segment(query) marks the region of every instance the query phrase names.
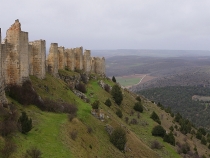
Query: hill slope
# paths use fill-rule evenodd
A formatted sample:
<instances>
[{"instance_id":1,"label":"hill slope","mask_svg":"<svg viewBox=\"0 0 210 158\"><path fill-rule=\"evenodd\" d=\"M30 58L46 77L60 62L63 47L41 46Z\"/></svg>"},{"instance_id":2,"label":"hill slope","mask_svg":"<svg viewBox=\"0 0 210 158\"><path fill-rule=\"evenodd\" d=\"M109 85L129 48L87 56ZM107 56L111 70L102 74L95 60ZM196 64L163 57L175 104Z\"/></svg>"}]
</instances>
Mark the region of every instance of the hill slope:
<instances>
[{"instance_id":1,"label":"hill slope","mask_svg":"<svg viewBox=\"0 0 210 158\"><path fill-rule=\"evenodd\" d=\"M154 126L159 125L149 117L154 110L158 114L161 120L161 124L167 132L171 126L179 125L173 121L172 116L151 102L141 97L141 102L144 107L143 113L138 114L133 108L134 104L137 102L136 95L126 90L122 89L123 97L123 101L120 106L116 104L112 98L111 94L106 91L97 83L102 80L105 83L113 87L115 83L106 78L91 74L90 79L86 85L87 90L86 95L90 101L88 104L74 94L69 88L68 84L62 80L53 77L48 74L45 80L41 80L31 75L31 81L34 89L43 100L47 98L56 101L65 102L70 104L74 104L78 107L77 116L71 121L68 120L68 114L62 113L57 113L42 111L33 105L24 106L19 104L18 102L11 98L8 99L15 104L19 115L21 111L25 111L33 121L33 129L26 135L16 132L9 135L10 138L16 143L17 149L10 157L16 158L23 157L27 150L31 147L36 146L42 153L42 157L52 157L56 158L65 157L105 157L103 158L110 157L148 157L152 158L161 157L180 157L176 150L177 150L178 146L174 146L164 142L162 138L152 136L151 132ZM175 140L181 144L188 143L191 152L194 152L193 148L196 146L199 155L209 155L210 153L206 145L200 145L200 140L197 140L194 135L189 134L185 135L178 130L174 130ZM108 133L106 130L107 125L108 125L115 129L117 127L122 127L126 132L127 141L124 153L119 150L110 142ZM103 111L105 117L103 120L99 120L91 114L91 104L98 99L100 104L99 106ZM164 147L161 149L151 149L151 145L156 140ZM79 74L66 71L61 75L70 76L76 78ZM109 97L113 105L110 107L106 106L104 103ZM1 137L0 142L2 150L7 137ZM123 116L121 119L115 114L119 108L122 112ZM135 119L138 123L132 124L131 120Z\"/></svg>"}]
</instances>

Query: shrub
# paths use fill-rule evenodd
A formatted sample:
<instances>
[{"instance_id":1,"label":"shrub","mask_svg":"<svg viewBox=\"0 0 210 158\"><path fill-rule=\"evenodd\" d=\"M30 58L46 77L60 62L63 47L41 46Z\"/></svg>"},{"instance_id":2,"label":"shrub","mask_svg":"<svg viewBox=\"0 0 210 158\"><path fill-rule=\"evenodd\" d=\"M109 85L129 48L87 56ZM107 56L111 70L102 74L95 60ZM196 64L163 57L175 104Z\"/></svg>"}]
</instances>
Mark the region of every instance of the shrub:
<instances>
[{"instance_id":1,"label":"shrub","mask_svg":"<svg viewBox=\"0 0 210 158\"><path fill-rule=\"evenodd\" d=\"M201 140L202 136L202 134L198 131L197 130L196 137L196 138Z\"/></svg>"},{"instance_id":2,"label":"shrub","mask_svg":"<svg viewBox=\"0 0 210 158\"><path fill-rule=\"evenodd\" d=\"M163 141L164 141L170 144L175 146L175 138L173 134L172 133L171 131L169 134L165 134L164 139L163 137Z\"/></svg>"},{"instance_id":3,"label":"shrub","mask_svg":"<svg viewBox=\"0 0 210 158\"><path fill-rule=\"evenodd\" d=\"M137 96L136 99L137 101L141 102L141 100L140 96Z\"/></svg>"},{"instance_id":4,"label":"shrub","mask_svg":"<svg viewBox=\"0 0 210 158\"><path fill-rule=\"evenodd\" d=\"M87 74L80 74L81 78L81 81L85 84L89 83L88 82L88 78Z\"/></svg>"},{"instance_id":5,"label":"shrub","mask_svg":"<svg viewBox=\"0 0 210 158\"><path fill-rule=\"evenodd\" d=\"M201 134L205 136L206 134L206 132L204 128L199 128L198 130Z\"/></svg>"},{"instance_id":6,"label":"shrub","mask_svg":"<svg viewBox=\"0 0 210 158\"><path fill-rule=\"evenodd\" d=\"M116 103L116 104L120 105L123 99L122 91L121 90L119 86L118 85L114 85L112 89L111 94L113 98Z\"/></svg>"},{"instance_id":7,"label":"shrub","mask_svg":"<svg viewBox=\"0 0 210 158\"><path fill-rule=\"evenodd\" d=\"M112 100L108 99L105 101L105 106L106 104L109 108L112 104L111 101Z\"/></svg>"},{"instance_id":8,"label":"shrub","mask_svg":"<svg viewBox=\"0 0 210 158\"><path fill-rule=\"evenodd\" d=\"M41 152L37 147L32 147L26 151L25 158L41 158L42 153Z\"/></svg>"},{"instance_id":9,"label":"shrub","mask_svg":"<svg viewBox=\"0 0 210 158\"><path fill-rule=\"evenodd\" d=\"M74 87L79 91L83 93L86 93L87 92L86 87L84 83L81 82Z\"/></svg>"},{"instance_id":10,"label":"shrub","mask_svg":"<svg viewBox=\"0 0 210 158\"><path fill-rule=\"evenodd\" d=\"M202 137L201 139L201 143L205 145L207 144L207 142L205 138L206 137Z\"/></svg>"},{"instance_id":11,"label":"shrub","mask_svg":"<svg viewBox=\"0 0 210 158\"><path fill-rule=\"evenodd\" d=\"M90 135L93 131L93 129L89 126L87 126L87 131Z\"/></svg>"},{"instance_id":12,"label":"shrub","mask_svg":"<svg viewBox=\"0 0 210 158\"><path fill-rule=\"evenodd\" d=\"M123 151L126 143L127 141L126 136L126 132L120 127L119 127L115 129L110 136L110 142L114 145L120 150Z\"/></svg>"},{"instance_id":13,"label":"shrub","mask_svg":"<svg viewBox=\"0 0 210 158\"><path fill-rule=\"evenodd\" d=\"M40 108L42 108L42 104L43 105L41 101L39 96L38 95L34 90L30 81L28 80L24 82L23 82L22 86L16 85L9 85L7 90L7 94L12 98L17 101L21 104L24 105L28 105L33 104L39 107Z\"/></svg>"},{"instance_id":14,"label":"shrub","mask_svg":"<svg viewBox=\"0 0 210 158\"><path fill-rule=\"evenodd\" d=\"M116 115L120 118L122 118L123 115L121 110L119 108L116 113Z\"/></svg>"},{"instance_id":15,"label":"shrub","mask_svg":"<svg viewBox=\"0 0 210 158\"><path fill-rule=\"evenodd\" d=\"M98 109L99 107L99 100L96 100L91 104L93 109Z\"/></svg>"},{"instance_id":16,"label":"shrub","mask_svg":"<svg viewBox=\"0 0 210 158\"><path fill-rule=\"evenodd\" d=\"M9 158L10 156L11 154L12 156L13 151L14 153L16 149L16 145L12 142L8 140L7 139L2 149L1 150L1 155L5 158Z\"/></svg>"},{"instance_id":17,"label":"shrub","mask_svg":"<svg viewBox=\"0 0 210 158\"><path fill-rule=\"evenodd\" d=\"M21 127L21 132L24 134L28 133L32 128L32 119L31 118L29 119L26 113L27 112L22 112L22 115L19 117L18 122L20 123Z\"/></svg>"},{"instance_id":18,"label":"shrub","mask_svg":"<svg viewBox=\"0 0 210 158\"><path fill-rule=\"evenodd\" d=\"M161 149L163 146L156 140L155 140L151 142L151 148L154 149Z\"/></svg>"},{"instance_id":19,"label":"shrub","mask_svg":"<svg viewBox=\"0 0 210 158\"><path fill-rule=\"evenodd\" d=\"M70 136L72 140L75 140L77 137L78 131L76 130L74 130L70 132Z\"/></svg>"},{"instance_id":20,"label":"shrub","mask_svg":"<svg viewBox=\"0 0 210 158\"><path fill-rule=\"evenodd\" d=\"M116 83L116 80L114 75L112 78L112 81Z\"/></svg>"},{"instance_id":21,"label":"shrub","mask_svg":"<svg viewBox=\"0 0 210 158\"><path fill-rule=\"evenodd\" d=\"M134 124L134 125L138 124L138 121L137 120L133 118L130 122L130 124Z\"/></svg>"},{"instance_id":22,"label":"shrub","mask_svg":"<svg viewBox=\"0 0 210 158\"><path fill-rule=\"evenodd\" d=\"M78 110L76 106L76 105L63 102L56 101L48 99L46 99L42 102L44 102L43 110L45 110L51 112L55 112L59 113L62 112L71 114L75 114L76 115L77 110Z\"/></svg>"},{"instance_id":23,"label":"shrub","mask_svg":"<svg viewBox=\"0 0 210 158\"><path fill-rule=\"evenodd\" d=\"M135 104L133 108L134 110L142 113L143 111L143 107L141 103L142 102L139 102L135 103Z\"/></svg>"},{"instance_id":24,"label":"shrub","mask_svg":"<svg viewBox=\"0 0 210 158\"><path fill-rule=\"evenodd\" d=\"M68 114L68 118L70 122L76 117L76 114Z\"/></svg>"},{"instance_id":25,"label":"shrub","mask_svg":"<svg viewBox=\"0 0 210 158\"><path fill-rule=\"evenodd\" d=\"M129 119L128 117L125 117L125 122L128 123Z\"/></svg>"},{"instance_id":26,"label":"shrub","mask_svg":"<svg viewBox=\"0 0 210 158\"><path fill-rule=\"evenodd\" d=\"M106 90L109 94L110 90L110 86L107 84L105 84L104 86L105 92Z\"/></svg>"},{"instance_id":27,"label":"shrub","mask_svg":"<svg viewBox=\"0 0 210 158\"><path fill-rule=\"evenodd\" d=\"M156 122L159 124L161 124L161 122L159 116L153 111L150 117L151 118Z\"/></svg>"},{"instance_id":28,"label":"shrub","mask_svg":"<svg viewBox=\"0 0 210 158\"><path fill-rule=\"evenodd\" d=\"M152 130L152 135L155 136L164 137L164 136L166 132L166 130L160 125L155 126Z\"/></svg>"}]
</instances>

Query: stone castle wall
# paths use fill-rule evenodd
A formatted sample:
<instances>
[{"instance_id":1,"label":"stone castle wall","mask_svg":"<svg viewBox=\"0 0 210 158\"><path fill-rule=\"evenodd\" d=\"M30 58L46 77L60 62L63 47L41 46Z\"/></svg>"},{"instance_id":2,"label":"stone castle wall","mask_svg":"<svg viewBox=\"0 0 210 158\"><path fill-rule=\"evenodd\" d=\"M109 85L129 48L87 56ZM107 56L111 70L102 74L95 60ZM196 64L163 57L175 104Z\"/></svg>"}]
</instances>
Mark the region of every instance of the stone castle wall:
<instances>
[{"instance_id":1,"label":"stone castle wall","mask_svg":"<svg viewBox=\"0 0 210 158\"><path fill-rule=\"evenodd\" d=\"M35 40L37 41L31 42L29 44L29 51L28 49L29 55L29 69L30 75L32 75L36 76L41 79L44 79L46 74L46 62L45 64L46 56L46 44L45 40Z\"/></svg>"},{"instance_id":2,"label":"stone castle wall","mask_svg":"<svg viewBox=\"0 0 210 158\"><path fill-rule=\"evenodd\" d=\"M15 23L8 29L6 33L6 37L2 43L0 43L0 103L5 102L6 98L4 92L4 87L11 84L16 84L21 85L24 81L29 79L29 75L33 75L41 79L45 79L46 73L47 72L58 78L58 69L68 69L72 71L78 70L82 70L86 73L92 73L105 74L105 59L101 58L91 57L91 50L85 50L83 55L83 47L71 48L71 49L58 46L58 43L51 43L49 53L46 61L46 44L45 40L37 40L29 43L28 32L21 31L21 25L19 20L15 20ZM0 41L2 41L1 38L1 28L0 31Z\"/></svg>"}]
</instances>

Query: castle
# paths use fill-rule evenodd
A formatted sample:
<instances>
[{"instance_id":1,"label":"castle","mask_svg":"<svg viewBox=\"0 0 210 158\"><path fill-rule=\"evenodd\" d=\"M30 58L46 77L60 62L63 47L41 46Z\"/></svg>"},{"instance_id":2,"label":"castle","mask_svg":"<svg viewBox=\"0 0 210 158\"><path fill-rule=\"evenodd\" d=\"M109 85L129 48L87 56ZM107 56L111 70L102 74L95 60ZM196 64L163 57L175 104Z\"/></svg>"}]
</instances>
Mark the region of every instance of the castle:
<instances>
[{"instance_id":1,"label":"castle","mask_svg":"<svg viewBox=\"0 0 210 158\"><path fill-rule=\"evenodd\" d=\"M51 74L56 77L58 76L58 69L68 69L72 71L78 70L82 70L86 73L90 73L105 74L105 58L91 57L91 50L84 50L83 54L83 47L73 48L69 49L58 45L58 43L51 43L49 53L47 58L46 55L46 40L37 40L29 43L28 32L21 31L21 25L19 20L15 20L15 23L8 29L6 33L6 37L0 46L0 103L6 102L4 90L7 85L16 84L21 85L24 81L29 79L29 75L33 75L41 79L45 78L47 72ZM0 30L0 41L2 41L1 36L1 27Z\"/></svg>"}]
</instances>

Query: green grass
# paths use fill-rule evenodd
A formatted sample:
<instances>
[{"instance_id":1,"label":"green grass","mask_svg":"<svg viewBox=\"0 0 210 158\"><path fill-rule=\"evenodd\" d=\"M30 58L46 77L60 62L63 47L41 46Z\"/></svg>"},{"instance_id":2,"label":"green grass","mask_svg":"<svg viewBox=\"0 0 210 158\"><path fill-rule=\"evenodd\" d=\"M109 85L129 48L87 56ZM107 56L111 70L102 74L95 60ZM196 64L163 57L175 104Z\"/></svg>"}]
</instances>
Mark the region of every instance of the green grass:
<instances>
[{"instance_id":1,"label":"green grass","mask_svg":"<svg viewBox=\"0 0 210 158\"><path fill-rule=\"evenodd\" d=\"M17 153L13 156L16 157L23 157L23 156L28 148L29 149L34 146L38 148L42 153L42 157L46 158L49 157L58 158L63 157L67 158L68 157L74 157L71 153L70 149L68 149L62 141L61 129L60 127L67 122L67 115L65 114L59 114L48 112L43 112L33 107L31 107L29 108L24 109L28 114L32 116L33 120L33 124L35 124L34 128L26 135L19 133L18 135L14 136L14 139L18 147Z\"/></svg>"},{"instance_id":2,"label":"green grass","mask_svg":"<svg viewBox=\"0 0 210 158\"><path fill-rule=\"evenodd\" d=\"M131 86L139 83L139 82L141 78L137 77L139 78L130 78L116 77L117 82L121 83L119 84L125 87L127 86Z\"/></svg>"}]
</instances>

